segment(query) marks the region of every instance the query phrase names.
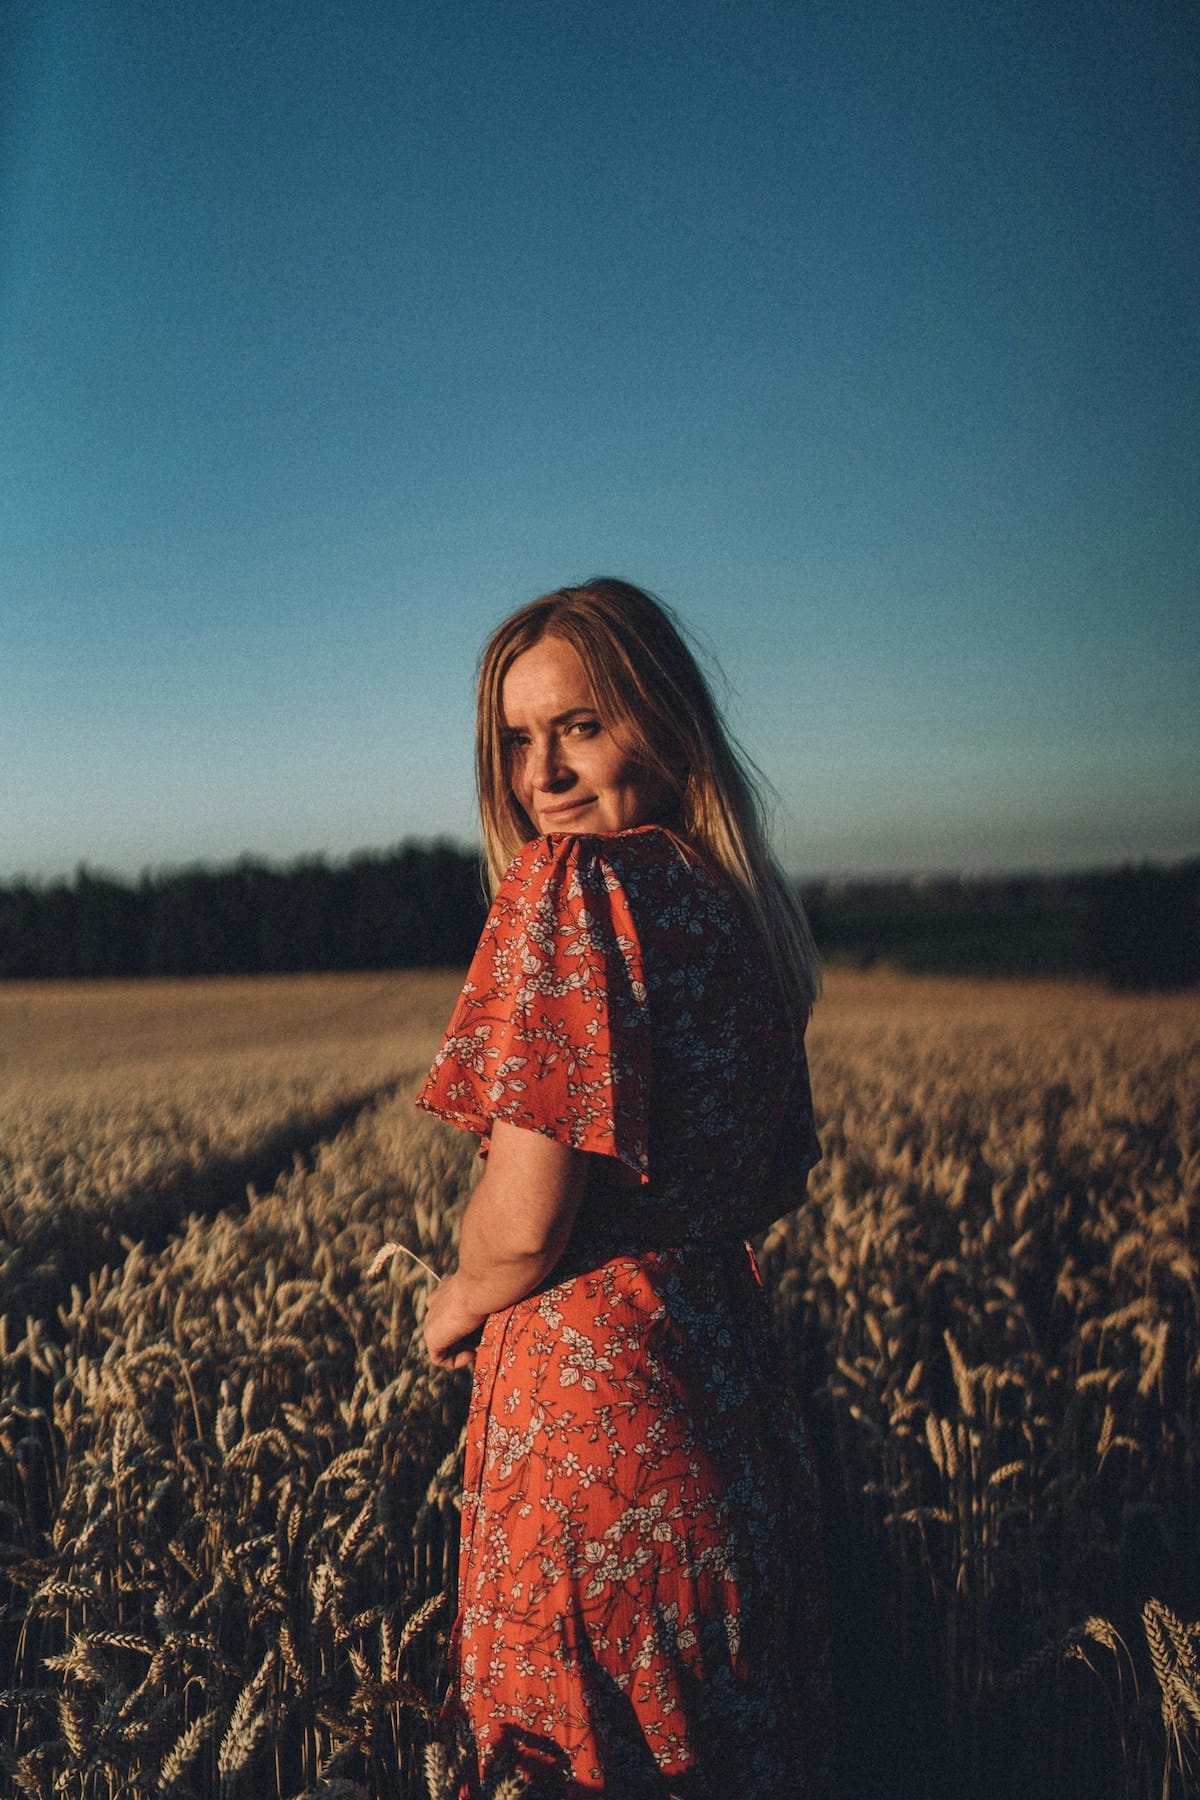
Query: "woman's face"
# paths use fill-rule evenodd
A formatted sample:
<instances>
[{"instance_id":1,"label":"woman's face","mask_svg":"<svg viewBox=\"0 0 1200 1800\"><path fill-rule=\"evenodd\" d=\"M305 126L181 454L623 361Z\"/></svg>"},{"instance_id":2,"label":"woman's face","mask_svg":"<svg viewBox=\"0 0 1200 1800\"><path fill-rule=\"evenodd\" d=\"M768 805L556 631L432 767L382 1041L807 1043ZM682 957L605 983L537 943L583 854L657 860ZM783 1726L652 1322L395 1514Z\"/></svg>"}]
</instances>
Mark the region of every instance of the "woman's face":
<instances>
[{"instance_id":1,"label":"woman's face","mask_svg":"<svg viewBox=\"0 0 1200 1800\"><path fill-rule=\"evenodd\" d=\"M634 761L601 720L582 661L575 649L563 639L548 635L514 659L503 680L501 692L502 726L512 791L539 834L555 832L615 832L655 821L667 808L670 798L665 784Z\"/></svg>"}]
</instances>

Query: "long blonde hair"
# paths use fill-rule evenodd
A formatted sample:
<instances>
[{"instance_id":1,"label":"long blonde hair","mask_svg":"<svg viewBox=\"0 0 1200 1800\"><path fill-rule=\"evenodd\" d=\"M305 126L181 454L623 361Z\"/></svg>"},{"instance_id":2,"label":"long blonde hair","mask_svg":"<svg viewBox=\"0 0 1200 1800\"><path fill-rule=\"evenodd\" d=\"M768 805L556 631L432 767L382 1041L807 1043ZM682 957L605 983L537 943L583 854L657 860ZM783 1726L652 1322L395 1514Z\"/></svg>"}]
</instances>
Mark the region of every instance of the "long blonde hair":
<instances>
[{"instance_id":1,"label":"long blonde hair","mask_svg":"<svg viewBox=\"0 0 1200 1800\"><path fill-rule=\"evenodd\" d=\"M678 836L712 866L723 872L740 894L760 937L776 980L799 997L805 1018L820 990L819 959L798 894L769 851L765 826L761 777L725 727L701 670L667 607L634 585L612 578L598 578L536 598L503 621L485 645L479 666L476 745L477 781L486 864L493 891L521 845L539 834L513 793L503 733L502 682L515 659L548 635L570 644L581 659L600 717L644 768L661 779L675 798Z\"/></svg>"}]
</instances>

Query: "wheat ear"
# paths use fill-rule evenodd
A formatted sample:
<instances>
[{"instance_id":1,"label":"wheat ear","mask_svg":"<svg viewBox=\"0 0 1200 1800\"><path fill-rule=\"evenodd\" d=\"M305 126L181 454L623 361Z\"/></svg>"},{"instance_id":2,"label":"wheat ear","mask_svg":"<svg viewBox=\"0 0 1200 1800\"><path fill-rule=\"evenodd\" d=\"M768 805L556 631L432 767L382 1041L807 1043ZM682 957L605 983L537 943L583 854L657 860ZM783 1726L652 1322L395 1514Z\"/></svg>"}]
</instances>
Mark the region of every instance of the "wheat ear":
<instances>
[{"instance_id":1,"label":"wheat ear","mask_svg":"<svg viewBox=\"0 0 1200 1800\"><path fill-rule=\"evenodd\" d=\"M395 1241L389 1241L382 1246L374 1257L366 1272L368 1279L378 1275L397 1253L403 1253L420 1266L438 1283L442 1277L422 1258L409 1248Z\"/></svg>"}]
</instances>

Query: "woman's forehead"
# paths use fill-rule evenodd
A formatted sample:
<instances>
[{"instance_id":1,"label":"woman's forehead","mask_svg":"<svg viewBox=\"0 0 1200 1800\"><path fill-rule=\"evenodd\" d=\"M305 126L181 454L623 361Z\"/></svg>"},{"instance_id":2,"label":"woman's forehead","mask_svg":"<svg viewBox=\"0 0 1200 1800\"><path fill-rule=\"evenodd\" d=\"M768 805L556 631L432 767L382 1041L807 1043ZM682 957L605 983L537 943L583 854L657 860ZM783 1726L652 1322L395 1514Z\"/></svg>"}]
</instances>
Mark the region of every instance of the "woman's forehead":
<instances>
[{"instance_id":1,"label":"woman's forehead","mask_svg":"<svg viewBox=\"0 0 1200 1800\"><path fill-rule=\"evenodd\" d=\"M583 662L575 648L561 638L546 636L512 661L501 683L500 706L503 723L509 726L535 718L553 718L564 712L595 707L595 701Z\"/></svg>"}]
</instances>

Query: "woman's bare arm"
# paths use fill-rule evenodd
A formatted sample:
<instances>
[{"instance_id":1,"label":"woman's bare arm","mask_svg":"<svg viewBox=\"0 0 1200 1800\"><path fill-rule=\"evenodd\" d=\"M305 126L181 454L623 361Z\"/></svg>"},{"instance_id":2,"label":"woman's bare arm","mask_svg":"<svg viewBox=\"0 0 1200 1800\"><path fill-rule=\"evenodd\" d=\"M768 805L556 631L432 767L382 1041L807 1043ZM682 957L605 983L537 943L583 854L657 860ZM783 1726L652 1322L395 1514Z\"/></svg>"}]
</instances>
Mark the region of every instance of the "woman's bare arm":
<instances>
[{"instance_id":1,"label":"woman's bare arm","mask_svg":"<svg viewBox=\"0 0 1200 1800\"><path fill-rule=\"evenodd\" d=\"M471 1349L462 1342L478 1330L489 1313L511 1304L535 1288L552 1269L564 1251L586 1184L587 1156L541 1134L498 1121L493 1125L487 1168L468 1205L461 1227L458 1270L441 1282L429 1300L424 1332L431 1359L443 1367L459 1367L470 1360Z\"/></svg>"}]
</instances>

